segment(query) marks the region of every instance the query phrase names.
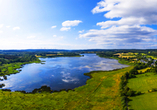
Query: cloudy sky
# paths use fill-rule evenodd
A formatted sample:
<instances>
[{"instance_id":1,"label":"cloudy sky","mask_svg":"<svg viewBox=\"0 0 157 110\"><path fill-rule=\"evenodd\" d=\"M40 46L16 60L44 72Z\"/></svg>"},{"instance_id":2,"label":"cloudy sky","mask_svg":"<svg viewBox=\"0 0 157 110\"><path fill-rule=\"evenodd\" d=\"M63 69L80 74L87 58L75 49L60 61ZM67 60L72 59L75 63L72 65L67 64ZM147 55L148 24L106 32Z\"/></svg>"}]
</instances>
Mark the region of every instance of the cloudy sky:
<instances>
[{"instance_id":1,"label":"cloudy sky","mask_svg":"<svg viewBox=\"0 0 157 110\"><path fill-rule=\"evenodd\" d=\"M0 49L144 49L148 48L152 49L157 48L157 0L0 0Z\"/></svg>"}]
</instances>

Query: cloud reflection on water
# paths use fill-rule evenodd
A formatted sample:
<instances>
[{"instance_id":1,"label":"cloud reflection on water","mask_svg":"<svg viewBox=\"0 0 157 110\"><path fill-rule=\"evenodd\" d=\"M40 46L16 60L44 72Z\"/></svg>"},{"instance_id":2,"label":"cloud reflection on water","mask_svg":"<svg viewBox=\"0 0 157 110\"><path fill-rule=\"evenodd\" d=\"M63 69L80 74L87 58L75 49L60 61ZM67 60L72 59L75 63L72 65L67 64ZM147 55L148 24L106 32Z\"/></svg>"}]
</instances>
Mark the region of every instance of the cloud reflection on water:
<instances>
[{"instance_id":1,"label":"cloud reflection on water","mask_svg":"<svg viewBox=\"0 0 157 110\"><path fill-rule=\"evenodd\" d=\"M69 73L65 73L64 71L60 72L62 73L62 77L63 77L62 81L67 83L71 82L75 82L79 81L79 79L75 77L71 77L71 74Z\"/></svg>"},{"instance_id":2,"label":"cloud reflection on water","mask_svg":"<svg viewBox=\"0 0 157 110\"><path fill-rule=\"evenodd\" d=\"M49 58L42 58L40 59L45 61L45 64L35 64L37 63L29 64L26 65L21 69L20 73L8 76L8 80L1 81L0 83L4 83L6 85L2 88L5 89L11 89L12 91L19 90L25 90L28 92L30 92L36 88L40 88L42 85L46 85L50 87L53 90L68 89L72 89L79 86L84 85L89 77L90 76L86 76L83 74L91 71L104 70L110 70L117 69L125 67L127 67L127 65L123 65L118 63L118 61L113 59L109 59L101 58L94 54L85 54L84 57L69 57Z\"/></svg>"}]
</instances>

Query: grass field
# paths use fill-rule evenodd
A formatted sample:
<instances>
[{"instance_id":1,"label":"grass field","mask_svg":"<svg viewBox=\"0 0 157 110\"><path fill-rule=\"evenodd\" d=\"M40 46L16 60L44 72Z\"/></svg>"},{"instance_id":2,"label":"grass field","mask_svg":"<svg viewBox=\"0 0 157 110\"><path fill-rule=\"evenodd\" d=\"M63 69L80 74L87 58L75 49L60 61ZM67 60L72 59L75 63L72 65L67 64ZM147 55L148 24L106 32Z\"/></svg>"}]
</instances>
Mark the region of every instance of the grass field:
<instances>
[{"instance_id":1,"label":"grass field","mask_svg":"<svg viewBox=\"0 0 157 110\"><path fill-rule=\"evenodd\" d=\"M126 59L130 58L137 57L135 56L139 53L133 53L130 52L126 53L118 53L113 55L120 55L117 57L122 58L128 58Z\"/></svg>"},{"instance_id":2,"label":"grass field","mask_svg":"<svg viewBox=\"0 0 157 110\"><path fill-rule=\"evenodd\" d=\"M148 67L140 70L138 70L139 73L142 72L144 73L145 72L149 69L150 69L152 68Z\"/></svg>"},{"instance_id":3,"label":"grass field","mask_svg":"<svg viewBox=\"0 0 157 110\"><path fill-rule=\"evenodd\" d=\"M157 58L157 57L151 56L144 53L141 53L142 55L148 57L146 58L151 58L156 60Z\"/></svg>"},{"instance_id":4,"label":"grass field","mask_svg":"<svg viewBox=\"0 0 157 110\"><path fill-rule=\"evenodd\" d=\"M86 85L77 88L76 87L74 91L71 90L67 92L65 91L50 93L43 93L29 94L25 94L18 92L8 92L0 91L0 109L3 110L24 110L53 110L114 110L112 109L121 110L122 108L119 91L119 88L120 78L126 71L130 71L133 67L131 66L123 69L105 72L101 71L88 73L87 75L91 75L93 77L92 78L88 80Z\"/></svg>"},{"instance_id":5,"label":"grass field","mask_svg":"<svg viewBox=\"0 0 157 110\"><path fill-rule=\"evenodd\" d=\"M156 110L157 108L157 92L148 92L148 90L151 91L153 87L154 88L157 88L157 74L151 73L144 73L146 74L142 74L136 75L136 78L133 78L129 79L128 84L127 84L129 88L133 89L133 90L142 92L144 94L142 94L138 96L133 97L129 97L130 101L129 102L130 107L128 108L135 110Z\"/></svg>"},{"instance_id":6,"label":"grass field","mask_svg":"<svg viewBox=\"0 0 157 110\"><path fill-rule=\"evenodd\" d=\"M144 73L146 74L140 74L135 76L138 78L135 78L129 79L128 84L129 87L136 91L147 92L153 88L157 88L157 75L154 75L154 73Z\"/></svg>"},{"instance_id":7,"label":"grass field","mask_svg":"<svg viewBox=\"0 0 157 110\"><path fill-rule=\"evenodd\" d=\"M129 109L132 110L156 110L157 108L157 92L152 92L154 93L148 93L140 95L135 97L132 97L128 98L132 101L129 101Z\"/></svg>"}]
</instances>

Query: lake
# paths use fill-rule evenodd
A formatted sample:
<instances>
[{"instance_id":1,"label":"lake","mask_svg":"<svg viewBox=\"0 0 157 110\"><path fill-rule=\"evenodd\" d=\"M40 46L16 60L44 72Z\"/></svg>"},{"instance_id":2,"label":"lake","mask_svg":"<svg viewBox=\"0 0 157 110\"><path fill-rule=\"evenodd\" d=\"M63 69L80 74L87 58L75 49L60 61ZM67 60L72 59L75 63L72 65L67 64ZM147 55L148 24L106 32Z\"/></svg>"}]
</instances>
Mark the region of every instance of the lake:
<instances>
[{"instance_id":1,"label":"lake","mask_svg":"<svg viewBox=\"0 0 157 110\"><path fill-rule=\"evenodd\" d=\"M128 66L126 65L119 64L117 60L113 59L101 58L95 54L84 54L84 57L65 57L47 58L40 58L41 61L45 61L45 64L37 63L27 64L22 67L20 72L16 74L12 74L9 76L7 76L7 80L0 81L0 84L5 84L5 86L1 89L9 89L12 91L21 90L19 91L23 90L27 92L31 92L35 89L37 88L37 89L44 85L46 85L52 89L50 90L54 90L58 91L62 89L73 89L75 88L86 84L87 79L89 79L89 76L86 76L83 74L91 71L104 70L110 70L123 68Z\"/></svg>"}]
</instances>

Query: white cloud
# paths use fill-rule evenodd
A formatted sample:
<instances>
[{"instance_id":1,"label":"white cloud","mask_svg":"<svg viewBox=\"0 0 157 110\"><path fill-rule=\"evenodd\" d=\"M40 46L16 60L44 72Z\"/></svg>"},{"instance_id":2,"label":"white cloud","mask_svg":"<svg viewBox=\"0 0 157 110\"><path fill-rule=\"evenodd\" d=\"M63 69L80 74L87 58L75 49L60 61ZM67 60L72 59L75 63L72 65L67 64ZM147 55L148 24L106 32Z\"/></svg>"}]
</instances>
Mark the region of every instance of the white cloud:
<instances>
[{"instance_id":1,"label":"white cloud","mask_svg":"<svg viewBox=\"0 0 157 110\"><path fill-rule=\"evenodd\" d=\"M109 11L110 9L113 8L113 3L112 2L114 2L114 0L106 0L106 2L104 0L97 3L97 6L92 10L92 12L94 15L95 13L100 13L100 12ZM108 2L106 3L106 2ZM110 4L109 4L110 3ZM112 3L112 4L111 3ZM105 7L105 8L104 8Z\"/></svg>"},{"instance_id":2,"label":"white cloud","mask_svg":"<svg viewBox=\"0 0 157 110\"><path fill-rule=\"evenodd\" d=\"M0 28L4 27L3 26L3 24L0 24Z\"/></svg>"},{"instance_id":3,"label":"white cloud","mask_svg":"<svg viewBox=\"0 0 157 110\"><path fill-rule=\"evenodd\" d=\"M153 36L157 34L157 30L154 30L154 29L143 26L136 25L132 26L122 25L124 26L117 26L119 27L112 26L111 28L104 30L90 30L86 33L84 34L80 34L79 38L89 38L89 41L93 41L98 43L99 44L111 44L116 43L114 44L119 43L132 43L141 42L154 41L155 36Z\"/></svg>"},{"instance_id":4,"label":"white cloud","mask_svg":"<svg viewBox=\"0 0 157 110\"><path fill-rule=\"evenodd\" d=\"M3 31L0 31L0 33L3 33Z\"/></svg>"},{"instance_id":5,"label":"white cloud","mask_svg":"<svg viewBox=\"0 0 157 110\"><path fill-rule=\"evenodd\" d=\"M137 25L144 24L145 20L141 17L142 18L129 17L127 18L123 18L118 21L111 21L111 20L104 22L98 22L97 24L99 27L100 25L102 29L105 28L112 26L116 26L125 25L132 25L136 24Z\"/></svg>"},{"instance_id":6,"label":"white cloud","mask_svg":"<svg viewBox=\"0 0 157 110\"><path fill-rule=\"evenodd\" d=\"M13 30L19 30L21 28L19 27L14 27Z\"/></svg>"},{"instance_id":7,"label":"white cloud","mask_svg":"<svg viewBox=\"0 0 157 110\"><path fill-rule=\"evenodd\" d=\"M66 27L77 26L78 26L79 23L82 23L82 21L78 20L72 20L74 21L66 20L68 21L64 21L62 24L62 26Z\"/></svg>"},{"instance_id":8,"label":"white cloud","mask_svg":"<svg viewBox=\"0 0 157 110\"><path fill-rule=\"evenodd\" d=\"M51 27L52 29L57 27L58 26L53 26Z\"/></svg>"},{"instance_id":9,"label":"white cloud","mask_svg":"<svg viewBox=\"0 0 157 110\"><path fill-rule=\"evenodd\" d=\"M79 23L82 23L82 21L78 20L72 20L74 21L66 20L68 21L64 21L62 24L62 29L61 27L60 31L66 31L70 30L72 26L78 26Z\"/></svg>"},{"instance_id":10,"label":"white cloud","mask_svg":"<svg viewBox=\"0 0 157 110\"><path fill-rule=\"evenodd\" d=\"M130 48L132 46L136 48L136 46L131 44L136 44L138 48L142 48L141 46L145 47L146 43L150 45L149 43L155 43L157 40L156 36L157 34L157 30L156 30L152 28L144 26L147 25L152 25L152 24L156 25L157 23L157 5L156 7L157 1L155 0L103 0L99 2L98 1L97 5L92 11L93 14L97 13L106 12L103 16L111 20L109 20L97 23L97 26L101 26L101 30L96 30L92 29L87 32L87 33L78 35L81 38L89 38L89 41L93 41L98 43L96 44L106 45L107 47L107 45L112 48L119 47L124 47ZM119 18L115 20L112 19L115 18Z\"/></svg>"},{"instance_id":11,"label":"white cloud","mask_svg":"<svg viewBox=\"0 0 157 110\"><path fill-rule=\"evenodd\" d=\"M92 10L93 14L102 12L109 11L103 15L107 18L113 18L120 17L121 19L117 21L111 21L101 22L96 25L99 25L103 27L101 28L105 28L108 27L112 25L126 25L143 24L157 24L157 5L156 7L157 1L155 0L121 0L104 0L100 2L99 2L96 7Z\"/></svg>"},{"instance_id":12,"label":"white cloud","mask_svg":"<svg viewBox=\"0 0 157 110\"><path fill-rule=\"evenodd\" d=\"M67 31L71 29L71 27L63 27L59 30L62 31Z\"/></svg>"},{"instance_id":13,"label":"white cloud","mask_svg":"<svg viewBox=\"0 0 157 110\"><path fill-rule=\"evenodd\" d=\"M79 33L83 33L85 31L83 30L81 31L79 31Z\"/></svg>"},{"instance_id":14,"label":"white cloud","mask_svg":"<svg viewBox=\"0 0 157 110\"><path fill-rule=\"evenodd\" d=\"M10 28L12 26L7 26L5 27Z\"/></svg>"},{"instance_id":15,"label":"white cloud","mask_svg":"<svg viewBox=\"0 0 157 110\"><path fill-rule=\"evenodd\" d=\"M26 38L31 39L32 39L36 37L37 36L29 36Z\"/></svg>"},{"instance_id":16,"label":"white cloud","mask_svg":"<svg viewBox=\"0 0 157 110\"><path fill-rule=\"evenodd\" d=\"M57 37L57 35L53 35L53 37Z\"/></svg>"}]
</instances>

